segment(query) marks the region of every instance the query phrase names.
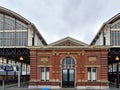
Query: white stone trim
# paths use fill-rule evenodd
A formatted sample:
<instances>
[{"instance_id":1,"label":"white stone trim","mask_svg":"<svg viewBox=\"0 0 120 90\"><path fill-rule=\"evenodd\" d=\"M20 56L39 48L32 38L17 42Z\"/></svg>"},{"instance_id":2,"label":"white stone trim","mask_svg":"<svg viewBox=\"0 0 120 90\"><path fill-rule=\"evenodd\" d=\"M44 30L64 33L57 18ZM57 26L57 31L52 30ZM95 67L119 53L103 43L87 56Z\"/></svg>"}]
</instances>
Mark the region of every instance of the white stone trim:
<instances>
[{"instance_id":1,"label":"white stone trim","mask_svg":"<svg viewBox=\"0 0 120 90\"><path fill-rule=\"evenodd\" d=\"M101 89L99 90L104 89L109 89L109 86L78 86L75 88L80 89Z\"/></svg>"},{"instance_id":2,"label":"white stone trim","mask_svg":"<svg viewBox=\"0 0 120 90\"><path fill-rule=\"evenodd\" d=\"M46 86L39 86L41 85L37 86L31 85L27 88L32 88L30 89L37 88L43 88L56 89L60 89L62 87L58 86L48 86L50 85Z\"/></svg>"},{"instance_id":3,"label":"white stone trim","mask_svg":"<svg viewBox=\"0 0 120 90\"><path fill-rule=\"evenodd\" d=\"M101 89L99 90L104 89L108 90L109 88L109 86L77 86L76 89ZM56 89L61 89L61 87L59 86L48 86L50 85L46 86L39 86L41 85L37 86L31 85L27 88L35 89L36 88L43 88Z\"/></svg>"},{"instance_id":4,"label":"white stone trim","mask_svg":"<svg viewBox=\"0 0 120 90\"><path fill-rule=\"evenodd\" d=\"M37 88L37 86L31 85L30 84L28 88L32 88L31 89L33 88Z\"/></svg>"}]
</instances>

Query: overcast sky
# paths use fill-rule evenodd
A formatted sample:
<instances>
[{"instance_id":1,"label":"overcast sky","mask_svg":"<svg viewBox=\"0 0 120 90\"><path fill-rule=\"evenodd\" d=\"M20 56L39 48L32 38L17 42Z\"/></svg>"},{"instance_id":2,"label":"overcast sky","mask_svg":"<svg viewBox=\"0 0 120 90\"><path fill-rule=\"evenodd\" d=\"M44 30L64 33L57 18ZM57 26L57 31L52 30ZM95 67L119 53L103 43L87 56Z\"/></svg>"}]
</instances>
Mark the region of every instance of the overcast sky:
<instances>
[{"instance_id":1,"label":"overcast sky","mask_svg":"<svg viewBox=\"0 0 120 90\"><path fill-rule=\"evenodd\" d=\"M34 23L48 44L63 38L68 37L68 36L89 44L93 39L100 28L104 22L105 22L115 15L119 13L120 13L120 0L0 0L0 6L4 7L13 11L19 14L30 21L30 22Z\"/></svg>"}]
</instances>

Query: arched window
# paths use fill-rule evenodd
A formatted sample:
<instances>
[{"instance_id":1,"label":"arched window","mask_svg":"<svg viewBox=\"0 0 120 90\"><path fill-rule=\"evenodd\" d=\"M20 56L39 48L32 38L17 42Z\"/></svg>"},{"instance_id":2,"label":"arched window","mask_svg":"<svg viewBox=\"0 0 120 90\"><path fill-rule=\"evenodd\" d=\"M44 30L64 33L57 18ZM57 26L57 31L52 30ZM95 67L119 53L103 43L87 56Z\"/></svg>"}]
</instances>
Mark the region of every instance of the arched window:
<instances>
[{"instance_id":1,"label":"arched window","mask_svg":"<svg viewBox=\"0 0 120 90\"><path fill-rule=\"evenodd\" d=\"M65 57L62 62L62 68L74 68L75 63L73 58L69 57Z\"/></svg>"}]
</instances>

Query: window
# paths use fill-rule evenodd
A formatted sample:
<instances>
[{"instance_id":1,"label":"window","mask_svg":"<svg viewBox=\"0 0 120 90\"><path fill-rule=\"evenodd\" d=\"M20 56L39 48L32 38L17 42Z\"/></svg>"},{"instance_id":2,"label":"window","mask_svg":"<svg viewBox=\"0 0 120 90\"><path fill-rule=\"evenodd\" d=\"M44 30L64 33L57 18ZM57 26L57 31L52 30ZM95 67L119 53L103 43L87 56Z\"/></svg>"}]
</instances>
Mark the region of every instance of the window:
<instances>
[{"instance_id":1,"label":"window","mask_svg":"<svg viewBox=\"0 0 120 90\"><path fill-rule=\"evenodd\" d=\"M15 30L15 18L13 18L9 16L5 15L5 21L4 26L5 24L4 29L7 30Z\"/></svg>"},{"instance_id":2,"label":"window","mask_svg":"<svg viewBox=\"0 0 120 90\"><path fill-rule=\"evenodd\" d=\"M4 22L3 18L3 14L0 14L0 30L3 30L3 20Z\"/></svg>"},{"instance_id":3,"label":"window","mask_svg":"<svg viewBox=\"0 0 120 90\"><path fill-rule=\"evenodd\" d=\"M104 37L103 41L103 45L106 45L106 37Z\"/></svg>"},{"instance_id":4,"label":"window","mask_svg":"<svg viewBox=\"0 0 120 90\"><path fill-rule=\"evenodd\" d=\"M117 70L116 71L117 65L118 64L113 64L113 72L116 72Z\"/></svg>"},{"instance_id":5,"label":"window","mask_svg":"<svg viewBox=\"0 0 120 90\"><path fill-rule=\"evenodd\" d=\"M49 67L41 67L41 81L49 81Z\"/></svg>"},{"instance_id":6,"label":"window","mask_svg":"<svg viewBox=\"0 0 120 90\"><path fill-rule=\"evenodd\" d=\"M120 44L120 31L111 31L111 45L115 46L119 46Z\"/></svg>"},{"instance_id":7,"label":"window","mask_svg":"<svg viewBox=\"0 0 120 90\"><path fill-rule=\"evenodd\" d=\"M70 57L67 57L63 59L62 63L62 67L65 68L74 68L74 63L75 65L74 59Z\"/></svg>"},{"instance_id":8,"label":"window","mask_svg":"<svg viewBox=\"0 0 120 90\"><path fill-rule=\"evenodd\" d=\"M97 78L96 69L95 67L88 67L88 81L96 81Z\"/></svg>"},{"instance_id":9,"label":"window","mask_svg":"<svg viewBox=\"0 0 120 90\"><path fill-rule=\"evenodd\" d=\"M0 32L0 46L4 46L2 45L7 46L26 46L27 44L27 32Z\"/></svg>"},{"instance_id":10,"label":"window","mask_svg":"<svg viewBox=\"0 0 120 90\"><path fill-rule=\"evenodd\" d=\"M34 37L32 37L32 46L34 46Z\"/></svg>"},{"instance_id":11,"label":"window","mask_svg":"<svg viewBox=\"0 0 120 90\"><path fill-rule=\"evenodd\" d=\"M112 65L109 65L108 68L108 72L112 72Z\"/></svg>"}]
</instances>

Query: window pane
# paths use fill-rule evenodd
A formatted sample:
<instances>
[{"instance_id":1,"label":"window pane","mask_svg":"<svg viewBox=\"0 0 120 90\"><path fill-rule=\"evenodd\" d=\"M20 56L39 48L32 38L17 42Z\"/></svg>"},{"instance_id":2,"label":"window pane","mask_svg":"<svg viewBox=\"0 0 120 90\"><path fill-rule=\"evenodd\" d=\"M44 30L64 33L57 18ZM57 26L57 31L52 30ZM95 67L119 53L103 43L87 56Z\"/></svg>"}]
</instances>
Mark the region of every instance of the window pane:
<instances>
[{"instance_id":1,"label":"window pane","mask_svg":"<svg viewBox=\"0 0 120 90\"><path fill-rule=\"evenodd\" d=\"M49 80L49 68L46 68L46 80Z\"/></svg>"},{"instance_id":2,"label":"window pane","mask_svg":"<svg viewBox=\"0 0 120 90\"><path fill-rule=\"evenodd\" d=\"M63 79L62 77L63 81L67 81L67 70L63 70L63 77L62 75Z\"/></svg>"},{"instance_id":3,"label":"window pane","mask_svg":"<svg viewBox=\"0 0 120 90\"><path fill-rule=\"evenodd\" d=\"M41 68L41 80L44 81L45 81L45 73L44 68Z\"/></svg>"},{"instance_id":4,"label":"window pane","mask_svg":"<svg viewBox=\"0 0 120 90\"><path fill-rule=\"evenodd\" d=\"M118 45L116 46L120 45L120 31L111 31L111 45Z\"/></svg>"},{"instance_id":5,"label":"window pane","mask_svg":"<svg viewBox=\"0 0 120 90\"><path fill-rule=\"evenodd\" d=\"M88 81L96 81L96 76L97 78L96 72L96 68L94 67L88 67Z\"/></svg>"},{"instance_id":6,"label":"window pane","mask_svg":"<svg viewBox=\"0 0 120 90\"><path fill-rule=\"evenodd\" d=\"M44 81L48 81L49 79L49 68L47 67L42 67L41 70L41 80Z\"/></svg>"},{"instance_id":7,"label":"window pane","mask_svg":"<svg viewBox=\"0 0 120 90\"><path fill-rule=\"evenodd\" d=\"M89 66L88 68L88 72L91 72L91 68Z\"/></svg>"},{"instance_id":8,"label":"window pane","mask_svg":"<svg viewBox=\"0 0 120 90\"><path fill-rule=\"evenodd\" d=\"M67 57L66 60L66 64L71 64L71 58Z\"/></svg>"},{"instance_id":9,"label":"window pane","mask_svg":"<svg viewBox=\"0 0 120 90\"><path fill-rule=\"evenodd\" d=\"M92 80L91 79L91 69L92 68L88 67L88 81Z\"/></svg>"},{"instance_id":10,"label":"window pane","mask_svg":"<svg viewBox=\"0 0 120 90\"><path fill-rule=\"evenodd\" d=\"M74 58L68 57L67 57L63 59L62 63L62 67L65 68L73 68L75 63L73 59Z\"/></svg>"},{"instance_id":11,"label":"window pane","mask_svg":"<svg viewBox=\"0 0 120 90\"><path fill-rule=\"evenodd\" d=\"M69 79L70 81L74 81L74 70L69 70L69 75L70 73Z\"/></svg>"},{"instance_id":12,"label":"window pane","mask_svg":"<svg viewBox=\"0 0 120 90\"><path fill-rule=\"evenodd\" d=\"M96 68L92 68L92 81L95 81L96 79Z\"/></svg>"},{"instance_id":13,"label":"window pane","mask_svg":"<svg viewBox=\"0 0 120 90\"><path fill-rule=\"evenodd\" d=\"M0 14L0 28L2 31L3 27L3 14Z\"/></svg>"}]
</instances>

